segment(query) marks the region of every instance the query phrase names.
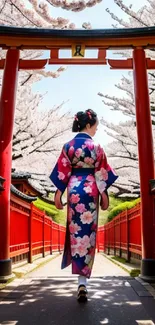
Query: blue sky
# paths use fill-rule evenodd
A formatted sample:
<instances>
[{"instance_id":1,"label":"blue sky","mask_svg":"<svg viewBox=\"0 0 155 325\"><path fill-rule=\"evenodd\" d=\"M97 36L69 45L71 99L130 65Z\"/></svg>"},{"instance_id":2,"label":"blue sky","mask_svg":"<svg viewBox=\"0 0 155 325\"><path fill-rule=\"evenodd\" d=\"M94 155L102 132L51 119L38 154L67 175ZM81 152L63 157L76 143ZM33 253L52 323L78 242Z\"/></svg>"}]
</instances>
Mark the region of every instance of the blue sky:
<instances>
[{"instance_id":1,"label":"blue sky","mask_svg":"<svg viewBox=\"0 0 155 325\"><path fill-rule=\"evenodd\" d=\"M56 79L48 78L42 80L34 85L34 90L37 91L48 92L40 106L41 109L48 109L64 101L68 101L64 106L65 110L70 111L74 115L77 111L91 108L96 111L100 118L102 115L106 121L117 123L121 120L125 120L125 117L121 114L116 112L112 112L109 108L102 103L102 99L97 94L100 92L111 95L121 96L121 93L115 86L120 80L122 76L128 73L125 71L110 70L108 66L68 66L67 70L62 73L60 77ZM77 13L55 8L52 8L51 13L53 17L60 17L68 18L70 21L75 23L77 28L81 28L83 22L90 22L93 28L111 28L113 23L116 24L105 10L108 8L116 15L125 20L129 17L115 5L113 0L103 0L101 3L92 8L87 9L81 12ZM100 126L96 137L99 142L104 145L107 145L110 139L106 134L102 126ZM133 9L137 10L147 3L147 0L139 0L135 1L131 0L124 0L124 4L133 4ZM54 70L58 68L58 66L51 66L46 68L49 70ZM64 56L66 57L70 55L69 51L65 51ZM93 51L91 56L95 56L95 51ZM108 56L112 55L110 52Z\"/></svg>"}]
</instances>

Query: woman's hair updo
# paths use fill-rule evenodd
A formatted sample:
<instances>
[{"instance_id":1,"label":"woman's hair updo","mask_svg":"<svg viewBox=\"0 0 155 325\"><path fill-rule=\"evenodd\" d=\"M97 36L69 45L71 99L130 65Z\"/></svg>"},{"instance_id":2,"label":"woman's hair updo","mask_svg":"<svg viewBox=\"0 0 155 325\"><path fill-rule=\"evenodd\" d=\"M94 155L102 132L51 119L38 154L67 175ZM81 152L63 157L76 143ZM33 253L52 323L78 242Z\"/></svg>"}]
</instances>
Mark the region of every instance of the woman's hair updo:
<instances>
[{"instance_id":1,"label":"woman's hair updo","mask_svg":"<svg viewBox=\"0 0 155 325\"><path fill-rule=\"evenodd\" d=\"M75 115L72 127L72 132L79 132L83 130L84 128L85 130L86 125L89 124L91 125L89 126L93 126L97 121L97 115L93 110L89 109L88 110L84 111L86 112L80 111Z\"/></svg>"}]
</instances>

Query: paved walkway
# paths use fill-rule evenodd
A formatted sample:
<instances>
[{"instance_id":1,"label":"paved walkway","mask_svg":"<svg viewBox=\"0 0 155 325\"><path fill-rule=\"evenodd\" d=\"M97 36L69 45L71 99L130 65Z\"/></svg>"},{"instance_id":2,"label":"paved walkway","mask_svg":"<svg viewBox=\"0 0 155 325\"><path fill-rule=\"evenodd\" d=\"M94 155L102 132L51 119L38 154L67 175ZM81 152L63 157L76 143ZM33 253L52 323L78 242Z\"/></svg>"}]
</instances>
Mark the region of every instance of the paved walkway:
<instances>
[{"instance_id":1,"label":"paved walkway","mask_svg":"<svg viewBox=\"0 0 155 325\"><path fill-rule=\"evenodd\" d=\"M97 253L92 277L89 281L88 289L89 293L89 298L87 304L80 304L76 301L77 281L77 277L70 274L70 267L64 270L60 270L61 256L54 259L44 266L25 277L16 288L1 300L0 307L0 325L62 325L98 325L102 324L119 325L153 325L155 321L155 299L147 289L147 286L142 285L139 281L129 277L127 273L100 254Z\"/></svg>"}]
</instances>

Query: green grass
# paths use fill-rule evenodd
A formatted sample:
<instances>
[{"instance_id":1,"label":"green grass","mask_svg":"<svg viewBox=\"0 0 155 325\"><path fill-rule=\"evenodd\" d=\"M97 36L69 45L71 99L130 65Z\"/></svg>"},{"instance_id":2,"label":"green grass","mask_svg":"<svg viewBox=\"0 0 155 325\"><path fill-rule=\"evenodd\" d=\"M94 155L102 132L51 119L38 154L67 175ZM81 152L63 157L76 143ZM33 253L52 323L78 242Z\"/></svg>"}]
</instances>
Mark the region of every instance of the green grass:
<instances>
[{"instance_id":1,"label":"green grass","mask_svg":"<svg viewBox=\"0 0 155 325\"><path fill-rule=\"evenodd\" d=\"M126 264L126 260L127 259L123 258L117 256L114 256L110 258L114 260L115 260L123 264Z\"/></svg>"},{"instance_id":2,"label":"green grass","mask_svg":"<svg viewBox=\"0 0 155 325\"><path fill-rule=\"evenodd\" d=\"M132 201L126 201L117 205L112 209L111 210L108 215L107 218L108 221L110 221L121 212L127 209L131 209L133 207L138 203L140 202L140 198L137 199Z\"/></svg>"},{"instance_id":3,"label":"green grass","mask_svg":"<svg viewBox=\"0 0 155 325\"><path fill-rule=\"evenodd\" d=\"M60 210L56 209L55 205L45 202L42 200L38 198L34 203L34 205L40 209L40 210L45 211L46 215L50 217L56 222L63 225L66 225L66 218L67 210L66 205L63 210Z\"/></svg>"},{"instance_id":4,"label":"green grass","mask_svg":"<svg viewBox=\"0 0 155 325\"><path fill-rule=\"evenodd\" d=\"M109 196L109 207L108 209L104 211L100 209L99 210L99 226L102 225L103 225L108 222L108 216L111 210L118 205L124 201L118 198L113 197L115 196Z\"/></svg>"}]
</instances>

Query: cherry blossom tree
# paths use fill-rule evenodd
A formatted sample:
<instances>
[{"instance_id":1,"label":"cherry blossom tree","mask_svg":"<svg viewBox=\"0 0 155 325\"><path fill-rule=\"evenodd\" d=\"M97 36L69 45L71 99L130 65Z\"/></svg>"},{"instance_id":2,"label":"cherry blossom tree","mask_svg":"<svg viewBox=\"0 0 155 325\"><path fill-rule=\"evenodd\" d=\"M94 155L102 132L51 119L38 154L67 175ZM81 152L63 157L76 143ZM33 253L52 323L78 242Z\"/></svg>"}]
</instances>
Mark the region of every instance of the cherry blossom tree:
<instances>
[{"instance_id":1,"label":"cherry blossom tree","mask_svg":"<svg viewBox=\"0 0 155 325\"><path fill-rule=\"evenodd\" d=\"M59 67L56 71L41 70L29 71L20 71L19 78L16 105L15 122L14 126L13 145L13 167L19 170L35 172L39 170L43 173L48 173L52 166L55 160L55 156L59 153L62 144L69 135L69 131L71 128L71 116L68 111L64 114L63 107L64 103L55 106L54 108L40 112L39 107L43 94L37 94L33 93L32 88L33 84L44 77L53 78L57 78L67 68L63 67ZM0 4L0 24L9 26L24 27L46 28L57 29L74 29L76 25L63 17L53 18L51 12L53 7L60 8L76 12L93 7L102 0L76 0L68 2L61 0L48 0L43 1L31 0L2 0ZM40 51L31 51L25 50L21 52L21 59L34 59L41 58L44 52ZM84 22L82 27L86 29L92 28L89 22ZM0 53L0 58L5 58L6 52L1 50ZM0 74L0 86L2 83L2 71Z\"/></svg>"},{"instance_id":2,"label":"cherry blossom tree","mask_svg":"<svg viewBox=\"0 0 155 325\"><path fill-rule=\"evenodd\" d=\"M108 145L107 152L111 160L112 158L112 163L119 175L118 181L114 184L113 189L116 194L121 197L136 197L140 195L139 180L139 176L137 138L135 111L135 105L133 83L133 75L130 71L127 76L123 76L119 84L115 85L117 89L122 90L122 96L116 97L100 92L98 94L102 99L104 105L109 106L111 110L120 112L127 117L127 122L121 122L117 125L111 123L107 123L103 118L102 123L106 128L108 136L109 135L114 139L112 143ZM114 0L115 4L119 6L121 10L127 14L127 19L123 20L115 15L107 8L107 11L118 24L113 25L114 28L123 27L127 28L138 27L145 27L154 25L155 11L155 6L154 1L148 0L148 4L136 12L132 10L132 5L128 6L121 0ZM155 135L155 92L154 94L155 86L155 75L152 71L148 73L150 96L152 123L153 135ZM120 57L131 57L133 51L119 51ZM155 57L155 53L153 49L146 51L146 56L153 58Z\"/></svg>"}]
</instances>

